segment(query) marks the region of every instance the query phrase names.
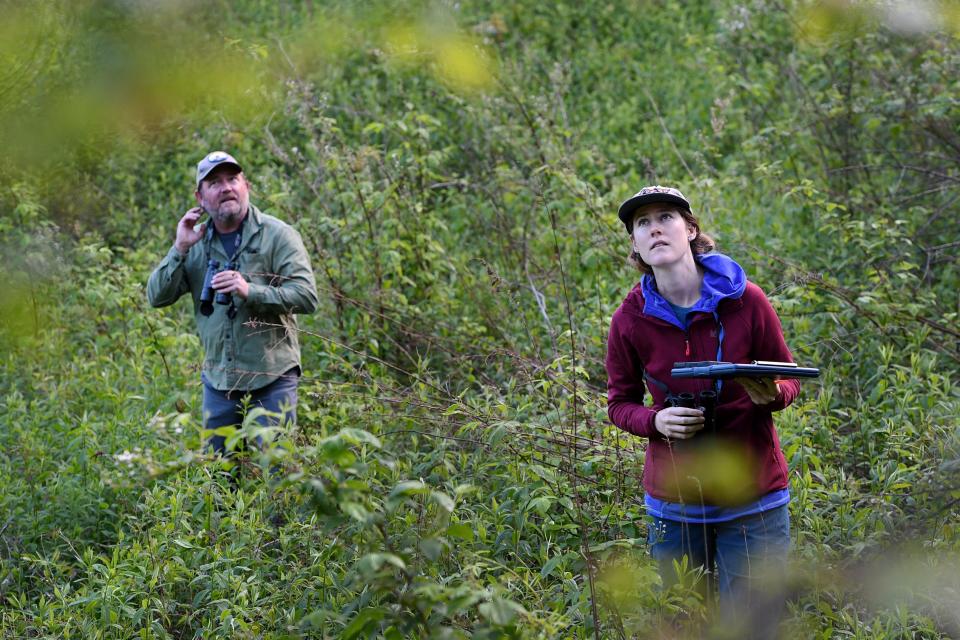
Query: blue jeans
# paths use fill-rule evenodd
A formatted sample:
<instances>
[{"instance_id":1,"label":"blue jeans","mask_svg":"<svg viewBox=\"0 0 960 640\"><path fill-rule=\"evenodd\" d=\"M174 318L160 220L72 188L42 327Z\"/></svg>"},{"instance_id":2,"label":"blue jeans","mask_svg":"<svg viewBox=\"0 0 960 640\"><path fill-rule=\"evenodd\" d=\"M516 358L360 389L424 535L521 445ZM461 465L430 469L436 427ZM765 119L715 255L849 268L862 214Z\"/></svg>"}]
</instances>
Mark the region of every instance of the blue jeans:
<instances>
[{"instance_id":1,"label":"blue jeans","mask_svg":"<svg viewBox=\"0 0 960 640\"><path fill-rule=\"evenodd\" d=\"M237 390L225 392L214 389L205 383L203 385L203 403L204 429L211 430L226 426L234 426L238 428L242 425L245 398L249 398L247 405L250 409L261 407L273 413L283 413L283 422L295 423L298 385L300 372L299 367L295 367L270 384L259 389L248 391ZM210 435L206 445L216 453L222 455L226 454L226 435ZM274 417L260 416L257 420L262 426L274 426L280 422Z\"/></svg>"},{"instance_id":2,"label":"blue jeans","mask_svg":"<svg viewBox=\"0 0 960 640\"><path fill-rule=\"evenodd\" d=\"M652 556L658 562L664 586L669 587L678 581L672 562L687 556L689 568L703 567L707 573L696 586L707 602L712 602L715 580L719 593L721 611L725 613L748 612L758 607L764 608L763 615L767 617L778 617L783 607L783 598L777 595L780 591L760 582L760 578L778 572L780 577L784 576L790 545L788 505L784 505L770 510L724 522L704 524L686 523L653 517L648 536Z\"/></svg>"}]
</instances>

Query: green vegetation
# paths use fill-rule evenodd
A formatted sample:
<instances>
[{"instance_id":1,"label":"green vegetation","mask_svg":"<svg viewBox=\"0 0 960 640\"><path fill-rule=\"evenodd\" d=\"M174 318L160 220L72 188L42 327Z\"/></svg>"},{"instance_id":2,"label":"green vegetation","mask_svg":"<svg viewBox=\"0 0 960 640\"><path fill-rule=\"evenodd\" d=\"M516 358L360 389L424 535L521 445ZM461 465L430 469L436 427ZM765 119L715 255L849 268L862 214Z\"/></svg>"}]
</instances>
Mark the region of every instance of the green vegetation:
<instances>
[{"instance_id":1,"label":"green vegetation","mask_svg":"<svg viewBox=\"0 0 960 640\"><path fill-rule=\"evenodd\" d=\"M0 636L14 638L501 638L702 636L704 608L683 586L664 594L646 548L641 481L643 444L606 421L603 358L609 317L635 281L615 206L645 183L678 184L698 207L705 227L771 296L798 361L825 371L777 421L792 478L795 559L787 637L932 638L960 636L958 566L960 307L956 202L960 168L958 15L946 1L908 10L898 3L700 2L381 2L366 4L290 0L214 2L4 1L0 29L0 256ZM305 369L297 431L279 435L287 449L245 457L239 490L229 492L199 445L199 349L187 303L160 311L147 308L143 283L173 238L176 220L191 203L191 171L198 157L214 148L227 148L247 165L255 203L298 227L314 260L322 310L302 322Z\"/></svg>"}]
</instances>

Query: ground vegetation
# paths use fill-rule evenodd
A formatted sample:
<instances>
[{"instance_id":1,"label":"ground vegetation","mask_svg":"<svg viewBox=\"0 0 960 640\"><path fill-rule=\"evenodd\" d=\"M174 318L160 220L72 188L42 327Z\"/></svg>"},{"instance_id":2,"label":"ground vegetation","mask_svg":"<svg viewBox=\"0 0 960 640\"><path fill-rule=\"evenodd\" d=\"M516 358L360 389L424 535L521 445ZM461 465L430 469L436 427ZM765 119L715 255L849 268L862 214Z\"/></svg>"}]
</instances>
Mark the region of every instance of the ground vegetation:
<instances>
[{"instance_id":1,"label":"ground vegetation","mask_svg":"<svg viewBox=\"0 0 960 640\"><path fill-rule=\"evenodd\" d=\"M647 183L679 185L722 250L738 259L775 304L797 361L824 371L777 420L791 475L794 549L785 637L940 638L960 636L957 506L960 499L958 234L960 17L949 3L752 1L744 2L371 2L292 0L168 3L40 0L0 3L0 131L6 142L0 172L0 636L15 638L618 638L733 634L709 624L706 606L682 584L664 593L648 555L641 485L643 442L611 427L606 416L603 358L610 316L638 277L626 264L629 243L615 214L619 202ZM200 449L200 348L186 301L159 312L145 303L145 279L171 243L177 218L191 205L191 169L203 152L226 148L247 165L254 203L297 227L312 257L322 308L301 323L305 373L297 428L263 432L250 416L233 441L259 436L282 447L240 455L241 479L235 488L219 479L222 466Z\"/></svg>"}]
</instances>

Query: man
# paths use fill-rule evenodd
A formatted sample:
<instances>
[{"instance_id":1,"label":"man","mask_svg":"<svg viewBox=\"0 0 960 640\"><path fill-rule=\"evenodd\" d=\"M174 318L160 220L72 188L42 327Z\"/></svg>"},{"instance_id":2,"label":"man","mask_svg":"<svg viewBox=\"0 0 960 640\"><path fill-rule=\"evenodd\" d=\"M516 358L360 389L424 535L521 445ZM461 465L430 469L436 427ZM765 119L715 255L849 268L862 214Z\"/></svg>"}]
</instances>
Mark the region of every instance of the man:
<instances>
[{"instance_id":1,"label":"man","mask_svg":"<svg viewBox=\"0 0 960 640\"><path fill-rule=\"evenodd\" d=\"M259 406L294 422L299 378L301 371L297 324L294 314L315 312L318 300L310 261L298 231L278 219L263 213L249 202L249 187L240 164L228 153L217 151L207 155L197 164L195 196L198 206L187 211L178 222L174 245L149 277L147 297L153 307L169 306L186 293L191 293L198 331L205 354L202 370L204 426L209 445L217 454L225 454L226 436L213 430L243 423L242 408ZM207 222L197 225L204 212L210 216ZM204 293L208 265L212 276Z\"/></svg>"}]
</instances>

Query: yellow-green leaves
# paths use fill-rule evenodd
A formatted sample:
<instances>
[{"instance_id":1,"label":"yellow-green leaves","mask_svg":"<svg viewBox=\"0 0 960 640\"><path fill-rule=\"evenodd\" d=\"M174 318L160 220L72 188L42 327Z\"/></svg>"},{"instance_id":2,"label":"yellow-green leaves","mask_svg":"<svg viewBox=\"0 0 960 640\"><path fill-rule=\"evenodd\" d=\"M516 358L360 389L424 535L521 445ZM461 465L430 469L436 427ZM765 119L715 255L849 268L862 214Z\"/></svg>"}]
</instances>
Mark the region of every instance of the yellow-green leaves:
<instances>
[{"instance_id":1,"label":"yellow-green leaves","mask_svg":"<svg viewBox=\"0 0 960 640\"><path fill-rule=\"evenodd\" d=\"M387 26L384 31L385 51L391 63L405 67L428 66L444 84L458 93L471 94L492 89L495 82L495 69L493 60L477 40L454 28L441 23L425 20L418 23L400 23Z\"/></svg>"}]
</instances>

